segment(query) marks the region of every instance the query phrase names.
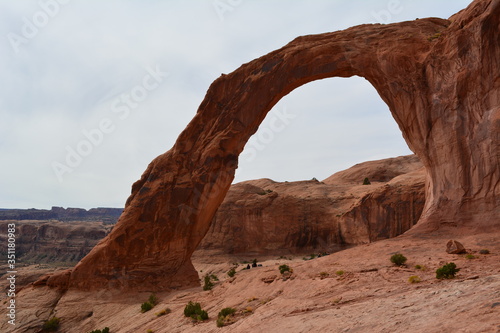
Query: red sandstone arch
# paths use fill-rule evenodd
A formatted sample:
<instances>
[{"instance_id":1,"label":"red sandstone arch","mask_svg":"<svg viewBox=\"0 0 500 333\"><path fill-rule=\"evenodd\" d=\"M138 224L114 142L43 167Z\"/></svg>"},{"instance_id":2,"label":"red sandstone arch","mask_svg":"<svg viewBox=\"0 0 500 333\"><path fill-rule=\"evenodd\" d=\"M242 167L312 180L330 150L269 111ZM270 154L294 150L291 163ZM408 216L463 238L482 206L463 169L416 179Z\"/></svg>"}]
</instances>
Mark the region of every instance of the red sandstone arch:
<instances>
[{"instance_id":1,"label":"red sandstone arch","mask_svg":"<svg viewBox=\"0 0 500 333\"><path fill-rule=\"evenodd\" d=\"M428 174L427 203L418 226L421 232L438 229L444 225L481 228L498 227L500 200L499 134L500 130L500 50L499 33L500 0L477 0L466 10L447 20L432 18L387 25L364 25L337 32L299 37L284 47L243 65L232 73L219 77L210 87L195 117L179 137L172 149L152 161L140 179L134 184L124 212L114 230L89 253L71 272L49 278L48 285L83 289L118 288L141 290L159 290L198 285L198 276L189 258L205 234L233 179L239 155L250 136L254 134L269 110L286 94L308 82L329 77L363 76L371 83L388 106L410 148L422 159Z\"/></svg>"}]
</instances>

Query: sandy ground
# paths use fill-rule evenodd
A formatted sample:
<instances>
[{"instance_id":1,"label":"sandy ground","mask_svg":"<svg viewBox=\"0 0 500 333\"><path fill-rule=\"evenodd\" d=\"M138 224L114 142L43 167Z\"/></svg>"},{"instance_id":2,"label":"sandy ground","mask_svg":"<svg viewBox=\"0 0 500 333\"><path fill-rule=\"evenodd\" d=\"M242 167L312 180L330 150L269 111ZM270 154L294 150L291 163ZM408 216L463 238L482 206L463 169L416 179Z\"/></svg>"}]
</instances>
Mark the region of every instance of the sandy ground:
<instances>
[{"instance_id":1,"label":"sandy ground","mask_svg":"<svg viewBox=\"0 0 500 333\"><path fill-rule=\"evenodd\" d=\"M225 332L469 332L500 332L500 251L499 232L458 237L475 259L468 259L463 255L447 254L445 250L448 239L446 235L421 237L405 236L360 246L308 261L297 258L291 260L277 259L261 262L263 266L241 271L246 265L240 265L234 278L229 278L225 273L232 265L234 258L200 259L195 264L201 275L212 272L220 278L211 291L204 291L200 288L157 294L160 302L150 312L140 313L140 305L148 299L149 293L125 295L115 291L103 291L91 293L70 291L63 295L47 288L26 288L18 294L17 324L14 328L2 321L1 332L38 332L41 322L55 315L61 319L60 332L89 332L94 329L110 328L110 332ZM190 301L199 302L209 315L209 321L195 323L183 315L184 306ZM454 280L437 280L434 271L447 262L455 262L460 271ZM223 307L234 307L238 312L231 318L232 324L221 328L216 327L217 314ZM396 267L388 259L397 251L409 258L405 267ZM278 269L280 264L287 264L294 270L290 278L284 280ZM408 283L409 276L419 276L420 283ZM170 308L172 313L162 316L156 315L160 310ZM488 249L490 254L479 254L480 249ZM425 269L417 269L414 265L421 265ZM5 319L5 309L1 309L1 314Z\"/></svg>"}]
</instances>

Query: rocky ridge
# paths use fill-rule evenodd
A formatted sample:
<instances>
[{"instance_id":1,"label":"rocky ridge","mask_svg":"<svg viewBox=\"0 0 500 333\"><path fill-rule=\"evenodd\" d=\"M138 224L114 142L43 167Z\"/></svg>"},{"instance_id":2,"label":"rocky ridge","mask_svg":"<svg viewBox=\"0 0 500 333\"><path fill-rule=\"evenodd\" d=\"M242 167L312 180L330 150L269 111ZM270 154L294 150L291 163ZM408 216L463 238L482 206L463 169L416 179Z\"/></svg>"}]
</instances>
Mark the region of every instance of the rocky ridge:
<instances>
[{"instance_id":1,"label":"rocky ridge","mask_svg":"<svg viewBox=\"0 0 500 333\"><path fill-rule=\"evenodd\" d=\"M276 182L269 179L252 180L232 185L216 214L209 230L194 255L198 257L202 255L284 255L289 253L322 252L333 252L350 245L364 244L378 240L397 236L411 228L418 220L425 204L425 174L421 163L415 155L362 163L333 175L322 182L315 180L295 182ZM364 178L369 178L371 185L362 185Z\"/></svg>"}]
</instances>

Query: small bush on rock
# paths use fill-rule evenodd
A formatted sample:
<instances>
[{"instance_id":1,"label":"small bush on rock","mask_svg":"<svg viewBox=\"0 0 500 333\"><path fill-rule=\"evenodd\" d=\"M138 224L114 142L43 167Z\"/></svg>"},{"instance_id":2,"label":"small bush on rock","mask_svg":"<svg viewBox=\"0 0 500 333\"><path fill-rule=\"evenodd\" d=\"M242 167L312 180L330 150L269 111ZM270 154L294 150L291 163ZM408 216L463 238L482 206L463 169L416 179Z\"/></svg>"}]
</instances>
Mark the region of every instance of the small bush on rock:
<instances>
[{"instance_id":1,"label":"small bush on rock","mask_svg":"<svg viewBox=\"0 0 500 333\"><path fill-rule=\"evenodd\" d=\"M194 303L190 301L186 306L184 310L184 314L186 317L190 317L195 320L200 321L206 320L209 318L207 312L201 309L201 307L200 303Z\"/></svg>"},{"instance_id":2,"label":"small bush on rock","mask_svg":"<svg viewBox=\"0 0 500 333\"><path fill-rule=\"evenodd\" d=\"M236 270L234 267L230 269L227 273L229 277L234 277L235 273L236 275Z\"/></svg>"},{"instance_id":3,"label":"small bush on rock","mask_svg":"<svg viewBox=\"0 0 500 333\"><path fill-rule=\"evenodd\" d=\"M219 312L217 321L216 322L217 327L222 327L229 323L231 323L230 320L231 315L233 315L236 311L236 309L229 307L225 308L224 308Z\"/></svg>"},{"instance_id":4,"label":"small bush on rock","mask_svg":"<svg viewBox=\"0 0 500 333\"><path fill-rule=\"evenodd\" d=\"M54 332L58 330L60 323L60 319L56 317L54 317L48 320L44 323L42 328L44 332Z\"/></svg>"},{"instance_id":5,"label":"small bush on rock","mask_svg":"<svg viewBox=\"0 0 500 333\"><path fill-rule=\"evenodd\" d=\"M398 266L402 266L407 260L407 258L403 255L399 253L395 253L397 254L392 255L390 259L391 262Z\"/></svg>"},{"instance_id":6,"label":"small bush on rock","mask_svg":"<svg viewBox=\"0 0 500 333\"><path fill-rule=\"evenodd\" d=\"M284 264L282 265L280 265L279 268L280 273L283 274L286 272L291 272L291 268L288 265Z\"/></svg>"},{"instance_id":7,"label":"small bush on rock","mask_svg":"<svg viewBox=\"0 0 500 333\"><path fill-rule=\"evenodd\" d=\"M141 312L143 313L149 311L153 308L153 305L152 304L148 302L145 302L141 304Z\"/></svg>"},{"instance_id":8,"label":"small bush on rock","mask_svg":"<svg viewBox=\"0 0 500 333\"><path fill-rule=\"evenodd\" d=\"M453 279L460 269L456 268L456 264L452 262L447 264L436 270L436 278L439 279Z\"/></svg>"},{"instance_id":9,"label":"small bush on rock","mask_svg":"<svg viewBox=\"0 0 500 333\"><path fill-rule=\"evenodd\" d=\"M214 285L212 281L211 282L211 277L208 275L207 274L204 278L204 283L203 290L205 291L210 290L212 289Z\"/></svg>"},{"instance_id":10,"label":"small bush on rock","mask_svg":"<svg viewBox=\"0 0 500 333\"><path fill-rule=\"evenodd\" d=\"M149 296L148 302L154 306L158 304L158 299L157 297L154 293Z\"/></svg>"},{"instance_id":11,"label":"small bush on rock","mask_svg":"<svg viewBox=\"0 0 500 333\"><path fill-rule=\"evenodd\" d=\"M416 276L410 276L408 280L408 282L414 284L412 283L417 283L421 282L421 281L420 277Z\"/></svg>"}]
</instances>

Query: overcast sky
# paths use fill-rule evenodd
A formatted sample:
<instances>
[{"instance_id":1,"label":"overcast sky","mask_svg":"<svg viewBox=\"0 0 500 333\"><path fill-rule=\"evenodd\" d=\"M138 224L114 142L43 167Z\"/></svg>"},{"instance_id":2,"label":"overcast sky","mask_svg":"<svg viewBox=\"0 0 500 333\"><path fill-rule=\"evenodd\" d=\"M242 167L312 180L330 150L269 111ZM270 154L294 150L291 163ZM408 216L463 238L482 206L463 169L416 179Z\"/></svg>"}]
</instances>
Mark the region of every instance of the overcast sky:
<instances>
[{"instance_id":1,"label":"overcast sky","mask_svg":"<svg viewBox=\"0 0 500 333\"><path fill-rule=\"evenodd\" d=\"M151 160L171 148L177 137L194 115L211 82L224 73L232 72L243 64L283 46L297 36L341 30L358 24L396 22L432 16L446 18L468 5L471 0L398 0L362 1L334 0L208 0L174 1L110 0L104 1L74 0L0 1L0 83L0 208L99 207L123 207L133 182L139 178ZM325 178L336 172L363 161L411 154L395 122L374 88L361 78L333 78L310 83L297 89L282 99L270 113L241 155L235 181L263 178L285 181Z\"/></svg>"}]
</instances>

